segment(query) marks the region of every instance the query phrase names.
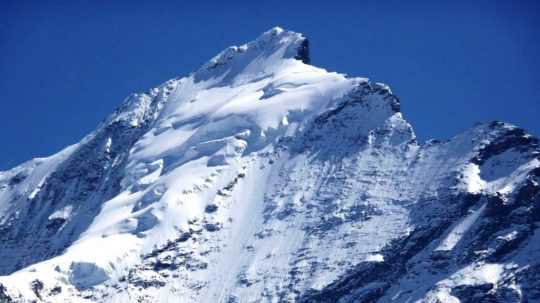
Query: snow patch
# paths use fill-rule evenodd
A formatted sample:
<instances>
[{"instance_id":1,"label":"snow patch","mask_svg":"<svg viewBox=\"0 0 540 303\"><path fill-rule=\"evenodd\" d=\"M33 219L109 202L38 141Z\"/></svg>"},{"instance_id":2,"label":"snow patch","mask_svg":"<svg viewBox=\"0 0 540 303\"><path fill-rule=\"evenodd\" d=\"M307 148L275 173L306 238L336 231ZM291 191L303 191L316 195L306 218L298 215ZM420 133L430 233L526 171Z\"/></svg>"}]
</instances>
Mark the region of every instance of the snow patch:
<instances>
[{"instance_id":1,"label":"snow patch","mask_svg":"<svg viewBox=\"0 0 540 303\"><path fill-rule=\"evenodd\" d=\"M462 237L466 233L482 214L487 204L485 202L482 206L475 210L474 210L468 215L460 222L454 226L450 232L441 243L434 251L448 251L452 250Z\"/></svg>"},{"instance_id":2,"label":"snow patch","mask_svg":"<svg viewBox=\"0 0 540 303\"><path fill-rule=\"evenodd\" d=\"M472 193L480 193L486 186L486 182L481 178L480 174L480 170L479 166L473 163L471 163L464 167L462 174L464 183L466 187L466 191Z\"/></svg>"},{"instance_id":3,"label":"snow patch","mask_svg":"<svg viewBox=\"0 0 540 303\"><path fill-rule=\"evenodd\" d=\"M371 254L373 255L369 255L366 259L366 261L371 262L384 262L384 256L381 254Z\"/></svg>"},{"instance_id":4,"label":"snow patch","mask_svg":"<svg viewBox=\"0 0 540 303\"><path fill-rule=\"evenodd\" d=\"M58 210L51 214L48 218L49 220L58 219L63 219L65 220L69 219L72 212L73 207L70 205L68 205L63 208Z\"/></svg>"}]
</instances>

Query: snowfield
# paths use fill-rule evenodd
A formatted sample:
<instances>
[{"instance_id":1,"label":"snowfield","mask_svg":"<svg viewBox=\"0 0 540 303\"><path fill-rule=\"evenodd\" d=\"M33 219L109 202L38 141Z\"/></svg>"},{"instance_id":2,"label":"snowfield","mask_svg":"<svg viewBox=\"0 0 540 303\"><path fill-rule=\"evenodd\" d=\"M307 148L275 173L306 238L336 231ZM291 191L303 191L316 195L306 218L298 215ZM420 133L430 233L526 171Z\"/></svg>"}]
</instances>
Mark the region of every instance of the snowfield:
<instances>
[{"instance_id":1,"label":"snowfield","mask_svg":"<svg viewBox=\"0 0 540 303\"><path fill-rule=\"evenodd\" d=\"M275 27L248 44L228 48L190 75L170 80L146 93L131 94L107 120L80 142L48 158L34 159L0 175L0 302L410 302L540 302L540 185L540 150L538 140L516 127L502 122L482 123L447 141L417 142L412 126L402 117L399 100L385 84L371 82L366 78L353 78L309 65L309 42L303 35Z\"/></svg>"}]
</instances>

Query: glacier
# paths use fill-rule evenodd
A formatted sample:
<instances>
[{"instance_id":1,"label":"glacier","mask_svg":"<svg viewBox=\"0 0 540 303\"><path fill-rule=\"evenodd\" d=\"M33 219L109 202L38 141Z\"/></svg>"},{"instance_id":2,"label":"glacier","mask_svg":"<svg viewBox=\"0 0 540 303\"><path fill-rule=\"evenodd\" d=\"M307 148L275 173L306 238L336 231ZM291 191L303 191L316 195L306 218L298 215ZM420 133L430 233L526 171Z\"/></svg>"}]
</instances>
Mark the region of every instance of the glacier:
<instances>
[{"instance_id":1,"label":"glacier","mask_svg":"<svg viewBox=\"0 0 540 303\"><path fill-rule=\"evenodd\" d=\"M227 48L188 76L172 79L149 91L128 96L117 110L81 141L49 157L33 159L0 174L0 302L498 302L540 302L540 149L538 139L515 126L497 121L481 123L448 140L418 143L413 128L400 112L400 102L387 85L324 70L311 64L309 40L301 34L275 27L247 44Z\"/></svg>"}]
</instances>

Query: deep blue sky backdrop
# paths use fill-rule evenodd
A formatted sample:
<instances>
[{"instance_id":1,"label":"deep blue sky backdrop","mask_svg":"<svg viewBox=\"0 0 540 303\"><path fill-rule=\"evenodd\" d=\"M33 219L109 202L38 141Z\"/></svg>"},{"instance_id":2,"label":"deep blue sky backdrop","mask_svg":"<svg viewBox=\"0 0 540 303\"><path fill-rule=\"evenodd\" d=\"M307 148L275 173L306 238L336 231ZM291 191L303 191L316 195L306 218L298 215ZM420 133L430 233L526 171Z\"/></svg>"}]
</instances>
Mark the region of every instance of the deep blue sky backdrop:
<instances>
[{"instance_id":1,"label":"deep blue sky backdrop","mask_svg":"<svg viewBox=\"0 0 540 303\"><path fill-rule=\"evenodd\" d=\"M472 125L475 121L504 120L518 125L540 136L540 1L449 1L445 3L432 1L282 1L257 1L210 3L202 4L197 1L160 2L110 1L1 1L0 7L0 169L6 169L33 157L49 155L68 145L76 142L93 129L131 92L144 91L176 76L188 74L227 46L248 42L275 25L303 33L310 39L313 64L328 69L388 83L400 98L405 117L413 124L420 139L450 137Z\"/></svg>"}]
</instances>

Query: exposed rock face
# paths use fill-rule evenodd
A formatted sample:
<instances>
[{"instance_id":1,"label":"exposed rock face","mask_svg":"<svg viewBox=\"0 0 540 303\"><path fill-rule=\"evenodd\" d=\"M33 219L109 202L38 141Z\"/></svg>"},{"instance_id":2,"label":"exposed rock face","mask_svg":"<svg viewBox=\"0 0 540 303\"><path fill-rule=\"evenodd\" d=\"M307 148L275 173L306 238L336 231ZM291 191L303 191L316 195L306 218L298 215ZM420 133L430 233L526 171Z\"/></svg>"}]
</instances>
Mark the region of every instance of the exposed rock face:
<instances>
[{"instance_id":1,"label":"exposed rock face","mask_svg":"<svg viewBox=\"0 0 540 303\"><path fill-rule=\"evenodd\" d=\"M449 140L418 144L412 126L402 117L399 100L386 85L359 78L350 78L309 65L309 41L300 34L275 28L248 44L227 48L191 75L169 81L147 93L131 95L102 125L80 142L48 158L34 159L0 175L0 283L0 302L330 302L538 302L540 295L540 149L538 140L517 127L500 122L481 124Z\"/></svg>"},{"instance_id":2,"label":"exposed rock face","mask_svg":"<svg viewBox=\"0 0 540 303\"><path fill-rule=\"evenodd\" d=\"M309 50L309 41L308 39L304 39L301 43L298 49L297 54L295 57L295 59L300 60L304 63L306 64L310 64L311 62Z\"/></svg>"}]
</instances>

